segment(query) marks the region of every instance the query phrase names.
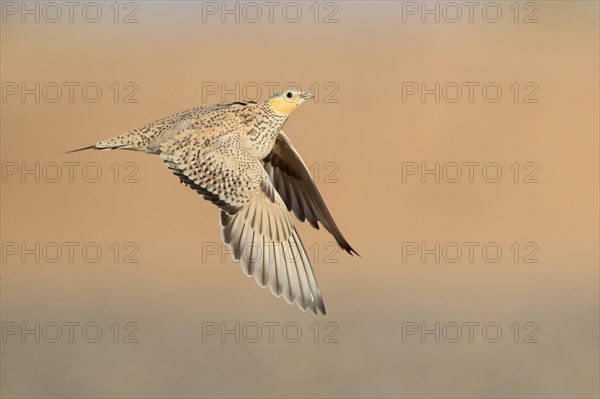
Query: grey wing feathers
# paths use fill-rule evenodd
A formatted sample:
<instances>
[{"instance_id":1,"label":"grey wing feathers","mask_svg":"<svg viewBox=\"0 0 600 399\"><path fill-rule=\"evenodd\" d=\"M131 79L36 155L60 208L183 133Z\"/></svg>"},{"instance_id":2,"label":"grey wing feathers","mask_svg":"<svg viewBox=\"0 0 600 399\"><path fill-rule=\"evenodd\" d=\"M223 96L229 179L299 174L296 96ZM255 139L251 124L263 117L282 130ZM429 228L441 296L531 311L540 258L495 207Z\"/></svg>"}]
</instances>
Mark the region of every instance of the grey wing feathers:
<instances>
[{"instance_id":1,"label":"grey wing feathers","mask_svg":"<svg viewBox=\"0 0 600 399\"><path fill-rule=\"evenodd\" d=\"M233 215L221 210L221 223L223 240L229 247L235 260L241 263L242 269L247 276L253 276L258 284L262 287L268 286L273 294L278 297L282 295L289 304L296 303L298 307L304 311L308 309L315 314L319 312L326 314L324 303L310 262L301 241L286 212L287 219L272 210L264 209L263 204L251 203ZM284 226L288 221L290 226Z\"/></svg>"},{"instance_id":2,"label":"grey wing feathers","mask_svg":"<svg viewBox=\"0 0 600 399\"><path fill-rule=\"evenodd\" d=\"M191 130L163 143L161 156L167 165L182 181L221 208L220 221L223 241L231 248L233 258L241 263L242 269L247 276L253 276L261 287L269 286L274 295L283 296L288 303L295 303L303 310L309 309L314 313L320 312L325 314L325 307L309 259L292 222L286 206L273 186L261 162L241 150L239 136L235 132L201 133ZM234 160L230 157L232 149L237 155ZM208 156L214 161L206 162ZM208 140L208 147L202 148Z\"/></svg>"},{"instance_id":3,"label":"grey wing feathers","mask_svg":"<svg viewBox=\"0 0 600 399\"><path fill-rule=\"evenodd\" d=\"M292 211L301 222L306 220L314 227L319 229L319 222L332 234L342 249L351 254L358 254L350 245L344 237L333 219L304 162L290 141L283 132L279 132L273 151L263 160L265 170L269 175L276 189L287 206L288 210Z\"/></svg>"}]
</instances>

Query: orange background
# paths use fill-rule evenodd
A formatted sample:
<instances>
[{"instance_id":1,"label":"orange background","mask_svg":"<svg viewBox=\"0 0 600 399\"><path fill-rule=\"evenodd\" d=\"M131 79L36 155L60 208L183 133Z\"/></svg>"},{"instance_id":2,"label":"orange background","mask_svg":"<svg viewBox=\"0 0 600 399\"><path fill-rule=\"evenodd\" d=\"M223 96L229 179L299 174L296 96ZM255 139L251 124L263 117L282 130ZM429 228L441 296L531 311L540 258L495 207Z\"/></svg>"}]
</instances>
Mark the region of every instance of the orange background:
<instances>
[{"instance_id":1,"label":"orange background","mask_svg":"<svg viewBox=\"0 0 600 399\"><path fill-rule=\"evenodd\" d=\"M1 192L2 243L97 242L105 252L98 263L62 258L56 263L7 256L1 267L1 317L3 322L98 322L104 334L100 342L23 342L11 335L1 347L2 397L593 397L599 396L598 166L599 46L598 3L583 1L537 2L539 24L514 23L509 3L501 3L504 14L499 23L488 23L476 12L474 23L420 22L417 15L402 21L402 2L339 2L338 23L314 23L309 3L301 3L305 18L291 24L276 14L275 21L224 23L212 15L203 23L201 2L139 2L138 24L113 23L108 3L102 3L106 17L93 25L76 16L74 23L22 23L12 16L1 26L1 82L99 82L104 94L96 104L83 101L76 90L75 102L22 101L14 95L1 103L1 151L2 163L97 162L104 175L98 183L87 183L77 173L72 183L64 177L57 183L7 176ZM216 209L177 181L157 157L129 152L84 152L66 155L64 151L85 146L203 102L203 83L234 84L299 82L304 89L317 83L322 95L292 115L285 130L309 165L317 164L322 179L317 184L343 233L363 257L334 253L335 263L324 262L332 237L305 224L298 227L305 244L320 249L314 267L329 314L316 318L284 303L243 276L239 266L220 253L203 259L203 247L221 242ZM402 163L496 162L502 166L503 179L493 185L476 176L474 183L421 182L415 175L402 182ZM476 92L475 102L419 101L418 95L402 102L402 82L497 82L504 89L501 101L489 104ZM222 342L215 336L202 343L202 327L203 323L298 322L304 335L298 343L288 343L277 334L274 342ZM487 343L478 333L473 342L421 342L417 335L402 341L404 322L434 323L497 322L504 332L498 343ZM504 251L499 263L485 262L478 251L474 262L421 261L415 255L402 262L402 243L497 242ZM514 82L536 82L538 103L514 103L509 86ZM510 164L539 164L538 184L513 183ZM113 243L136 242L138 264L114 262L109 247ZM110 324L138 323L137 344L113 343ZM514 263L509 245L536 242L538 263ZM510 325L536 322L538 343L514 343ZM138 103L114 102L109 85L136 82ZM122 173L127 162L136 163L138 184L113 183L110 166L117 162ZM336 323L338 343L313 342L312 324ZM326 82L335 82L337 103L323 102ZM323 182L329 161L337 165L336 182ZM220 102L220 96L210 96L205 103Z\"/></svg>"}]
</instances>

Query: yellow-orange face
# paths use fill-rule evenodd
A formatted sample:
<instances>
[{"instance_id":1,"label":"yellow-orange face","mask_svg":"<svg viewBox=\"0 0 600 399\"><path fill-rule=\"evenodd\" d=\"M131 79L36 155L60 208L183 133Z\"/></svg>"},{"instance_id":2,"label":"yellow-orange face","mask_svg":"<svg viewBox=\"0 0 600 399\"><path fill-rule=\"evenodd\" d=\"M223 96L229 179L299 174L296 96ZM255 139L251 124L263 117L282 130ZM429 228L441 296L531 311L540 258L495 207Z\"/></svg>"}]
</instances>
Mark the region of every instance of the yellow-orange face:
<instances>
[{"instance_id":1,"label":"yellow-orange face","mask_svg":"<svg viewBox=\"0 0 600 399\"><path fill-rule=\"evenodd\" d=\"M280 93L273 95L268 101L271 108L276 112L283 115L288 115L292 113L296 108L307 100L314 97L312 94L290 89Z\"/></svg>"}]
</instances>

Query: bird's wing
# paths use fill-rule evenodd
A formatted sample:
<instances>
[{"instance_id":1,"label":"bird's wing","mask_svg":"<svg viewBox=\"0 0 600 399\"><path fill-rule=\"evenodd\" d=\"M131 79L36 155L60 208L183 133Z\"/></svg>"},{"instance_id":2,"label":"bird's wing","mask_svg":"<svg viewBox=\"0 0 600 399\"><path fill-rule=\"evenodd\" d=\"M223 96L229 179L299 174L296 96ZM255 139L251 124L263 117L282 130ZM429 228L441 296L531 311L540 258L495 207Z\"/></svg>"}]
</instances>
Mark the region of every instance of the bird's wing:
<instances>
[{"instance_id":1,"label":"bird's wing","mask_svg":"<svg viewBox=\"0 0 600 399\"><path fill-rule=\"evenodd\" d=\"M253 276L261 287L269 286L274 295L284 297L288 303L296 303L303 310L310 309L315 315L319 311L325 314L324 304L310 262L285 206L259 161L249 155L242 146L239 127L226 131L222 128L209 130L205 129L200 130L189 129L161 144L161 156L167 165L183 182L215 204L221 209L222 238L231 250L234 260L239 261L246 276Z\"/></svg>"},{"instance_id":2,"label":"bird's wing","mask_svg":"<svg viewBox=\"0 0 600 399\"><path fill-rule=\"evenodd\" d=\"M319 229L319 222L333 235L340 247L349 253L358 254L345 239L333 219L304 162L286 135L281 131L277 138L273 149L269 155L263 160L264 166L272 181L274 186L286 205L288 210L292 210L300 221L307 220L314 227Z\"/></svg>"}]
</instances>

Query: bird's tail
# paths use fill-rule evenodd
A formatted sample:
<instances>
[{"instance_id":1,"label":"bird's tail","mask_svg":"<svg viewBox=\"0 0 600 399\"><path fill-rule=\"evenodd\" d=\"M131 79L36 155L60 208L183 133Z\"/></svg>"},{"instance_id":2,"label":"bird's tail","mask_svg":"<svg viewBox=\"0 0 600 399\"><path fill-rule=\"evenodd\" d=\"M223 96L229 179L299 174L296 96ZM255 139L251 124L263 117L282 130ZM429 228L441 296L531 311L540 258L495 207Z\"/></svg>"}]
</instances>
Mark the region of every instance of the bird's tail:
<instances>
[{"instance_id":1,"label":"bird's tail","mask_svg":"<svg viewBox=\"0 0 600 399\"><path fill-rule=\"evenodd\" d=\"M88 146L73 150L68 151L65 153L72 153L87 150L108 150L125 149L130 146L119 146L101 147L97 144L89 146Z\"/></svg>"},{"instance_id":2,"label":"bird's tail","mask_svg":"<svg viewBox=\"0 0 600 399\"><path fill-rule=\"evenodd\" d=\"M100 141L93 145L88 146L66 152L71 153L86 150L110 150L125 149L143 151L145 150L145 147L140 146L139 136L135 134L131 134L134 132L129 132L110 139Z\"/></svg>"}]
</instances>

